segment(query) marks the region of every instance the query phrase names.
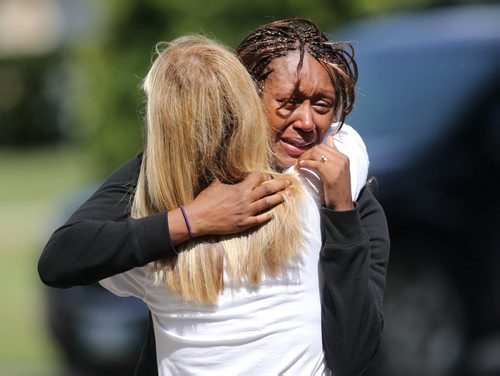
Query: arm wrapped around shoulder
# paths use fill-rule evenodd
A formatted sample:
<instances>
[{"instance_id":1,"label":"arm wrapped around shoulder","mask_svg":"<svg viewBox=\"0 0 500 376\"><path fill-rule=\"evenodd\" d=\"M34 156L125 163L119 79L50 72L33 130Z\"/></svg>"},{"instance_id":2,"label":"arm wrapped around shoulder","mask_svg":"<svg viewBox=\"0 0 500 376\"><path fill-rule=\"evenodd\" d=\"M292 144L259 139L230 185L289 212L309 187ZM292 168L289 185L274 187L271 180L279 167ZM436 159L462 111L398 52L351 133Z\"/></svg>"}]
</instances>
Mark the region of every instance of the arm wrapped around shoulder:
<instances>
[{"instance_id":1,"label":"arm wrapped around shoulder","mask_svg":"<svg viewBox=\"0 0 500 376\"><path fill-rule=\"evenodd\" d=\"M67 222L53 233L45 247L38 263L38 270L41 280L49 286L63 288L94 283L109 276L129 270L176 252L170 240L166 212L139 219L130 218L130 202L139 172L141 157L139 156L128 161L116 170L80 208L69 218Z\"/></svg>"}]
</instances>

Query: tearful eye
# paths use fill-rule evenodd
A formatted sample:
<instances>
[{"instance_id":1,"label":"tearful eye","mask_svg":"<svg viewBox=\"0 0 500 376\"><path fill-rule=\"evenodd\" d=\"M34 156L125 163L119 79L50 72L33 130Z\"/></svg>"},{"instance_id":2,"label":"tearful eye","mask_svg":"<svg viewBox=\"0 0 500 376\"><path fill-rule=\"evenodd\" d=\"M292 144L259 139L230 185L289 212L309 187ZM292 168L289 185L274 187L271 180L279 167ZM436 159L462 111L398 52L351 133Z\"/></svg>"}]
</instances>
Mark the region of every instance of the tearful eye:
<instances>
[{"instance_id":1,"label":"tearful eye","mask_svg":"<svg viewBox=\"0 0 500 376\"><path fill-rule=\"evenodd\" d=\"M300 101L292 98L291 100L286 99L282 100L276 100L278 101L280 110L282 108L289 110L292 110L296 108L300 105Z\"/></svg>"},{"instance_id":2,"label":"tearful eye","mask_svg":"<svg viewBox=\"0 0 500 376\"><path fill-rule=\"evenodd\" d=\"M317 102L313 104L313 106L318 112L322 114L327 113L333 108L333 104L326 102L320 101L322 102Z\"/></svg>"}]
</instances>

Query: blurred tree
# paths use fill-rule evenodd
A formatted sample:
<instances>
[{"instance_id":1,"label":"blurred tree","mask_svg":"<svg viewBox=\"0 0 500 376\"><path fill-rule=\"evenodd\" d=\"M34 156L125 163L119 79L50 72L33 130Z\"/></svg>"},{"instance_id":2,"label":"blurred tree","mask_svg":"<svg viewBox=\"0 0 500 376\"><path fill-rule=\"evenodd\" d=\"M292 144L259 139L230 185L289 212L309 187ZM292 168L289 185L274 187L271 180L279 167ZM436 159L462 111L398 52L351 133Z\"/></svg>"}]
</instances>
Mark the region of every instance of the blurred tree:
<instances>
[{"instance_id":1,"label":"blurred tree","mask_svg":"<svg viewBox=\"0 0 500 376\"><path fill-rule=\"evenodd\" d=\"M22 58L9 58L0 60L0 146L12 145L23 146L39 145L61 139L63 135L60 125L61 109L59 104L61 99L61 89L64 84L64 77L57 68L60 59L57 53L28 59Z\"/></svg>"},{"instance_id":2,"label":"blurred tree","mask_svg":"<svg viewBox=\"0 0 500 376\"><path fill-rule=\"evenodd\" d=\"M106 173L141 149L141 130L144 101L139 89L140 82L149 68L154 45L159 41L169 40L187 33L201 33L217 39L234 48L249 31L262 24L283 18L304 17L313 19L327 31L347 20L343 15L351 14L348 1L331 2L320 0L311 0L306 3L299 0L286 0L271 2L264 0L235 2L228 0L221 0L202 3L195 0L186 0L182 2L157 0L131 0L126 2L114 0L112 1L95 3L100 12L107 15L107 26L101 37L81 43L69 51L68 59L72 74L76 96L72 103L74 121L80 134L88 143L96 158L97 167L102 173Z\"/></svg>"},{"instance_id":3,"label":"blurred tree","mask_svg":"<svg viewBox=\"0 0 500 376\"><path fill-rule=\"evenodd\" d=\"M139 85L149 67L154 44L161 40L169 40L185 33L202 33L215 38L233 47L250 31L259 25L283 18L302 17L314 19L325 31L331 31L354 18L368 17L389 12L418 9L424 7L454 4L494 2L482 0L341 0L334 1L322 0L278 0L271 2L265 0L243 1L218 0L202 3L198 0L131 0L127 1L111 0L104 2L93 0L86 2L55 0L47 3L60 6L58 17L65 11L72 14L63 32L62 43L53 49L29 55L0 55L0 145L40 145L69 138L82 140L89 144L102 175L141 148L141 112L143 107ZM87 15L86 29L82 22L86 17L78 17L86 7L96 8ZM31 13L31 22L39 19L37 11ZM104 20L104 27L95 27ZM88 38L74 37L83 34Z\"/></svg>"},{"instance_id":4,"label":"blurred tree","mask_svg":"<svg viewBox=\"0 0 500 376\"><path fill-rule=\"evenodd\" d=\"M98 14L104 15L106 25L99 38L84 41L70 48L67 59L73 79L73 92L68 95L73 98L70 107L73 117L71 121L77 132L91 147L98 169L102 174L107 173L141 149L141 130L144 102L139 86L150 65L153 48L158 41L166 41L187 33L201 33L217 39L234 48L248 32L263 24L279 19L294 17L310 18L319 24L322 29L329 32L356 17L371 16L389 11L399 11L403 8L412 9L438 4L448 0L386 0L375 2L371 0L339 0L335 1L319 0L279 0L270 2L266 0L243 1L217 0L202 2L195 0L176 1L172 0L111 0L104 2L92 1Z\"/></svg>"}]
</instances>

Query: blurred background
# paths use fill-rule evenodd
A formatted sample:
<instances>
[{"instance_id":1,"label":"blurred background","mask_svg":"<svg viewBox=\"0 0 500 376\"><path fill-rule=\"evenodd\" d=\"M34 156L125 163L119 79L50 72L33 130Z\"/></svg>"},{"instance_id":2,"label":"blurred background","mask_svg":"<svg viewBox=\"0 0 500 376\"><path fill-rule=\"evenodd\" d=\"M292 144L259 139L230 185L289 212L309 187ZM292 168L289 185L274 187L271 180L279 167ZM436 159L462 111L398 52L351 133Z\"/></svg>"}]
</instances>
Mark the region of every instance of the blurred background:
<instances>
[{"instance_id":1,"label":"blurred background","mask_svg":"<svg viewBox=\"0 0 500 376\"><path fill-rule=\"evenodd\" d=\"M142 340L146 310L136 300L116 299L96 286L59 290L45 288L38 279L35 265L49 235L109 172L140 150L143 100L138 88L150 65L154 43L191 32L205 33L233 47L253 28L280 18L305 17L315 20L332 38L353 41L360 69L357 106L349 121L364 137L371 160L371 174L378 178L377 194L387 213L393 241L385 306L386 324L382 347L368 375L499 375L500 367L500 261L497 211L499 207L500 119L500 6L488 1L393 0L228 1L118 0L0 0L0 273L1 279L0 340L0 375L127 375L135 362Z\"/></svg>"}]
</instances>

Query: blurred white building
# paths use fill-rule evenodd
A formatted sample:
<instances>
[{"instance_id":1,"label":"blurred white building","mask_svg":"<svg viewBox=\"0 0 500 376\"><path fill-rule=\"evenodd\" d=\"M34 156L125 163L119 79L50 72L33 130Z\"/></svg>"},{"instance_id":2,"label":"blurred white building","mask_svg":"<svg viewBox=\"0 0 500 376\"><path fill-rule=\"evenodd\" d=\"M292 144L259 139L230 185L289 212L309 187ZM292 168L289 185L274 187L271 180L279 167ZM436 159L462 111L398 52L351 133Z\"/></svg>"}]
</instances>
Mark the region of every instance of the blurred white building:
<instances>
[{"instance_id":1,"label":"blurred white building","mask_svg":"<svg viewBox=\"0 0 500 376\"><path fill-rule=\"evenodd\" d=\"M50 52L60 47L63 43L76 41L94 36L99 29L104 18L102 8L99 12L95 11L95 0L0 0L0 59L12 56L20 57L42 55Z\"/></svg>"}]
</instances>

